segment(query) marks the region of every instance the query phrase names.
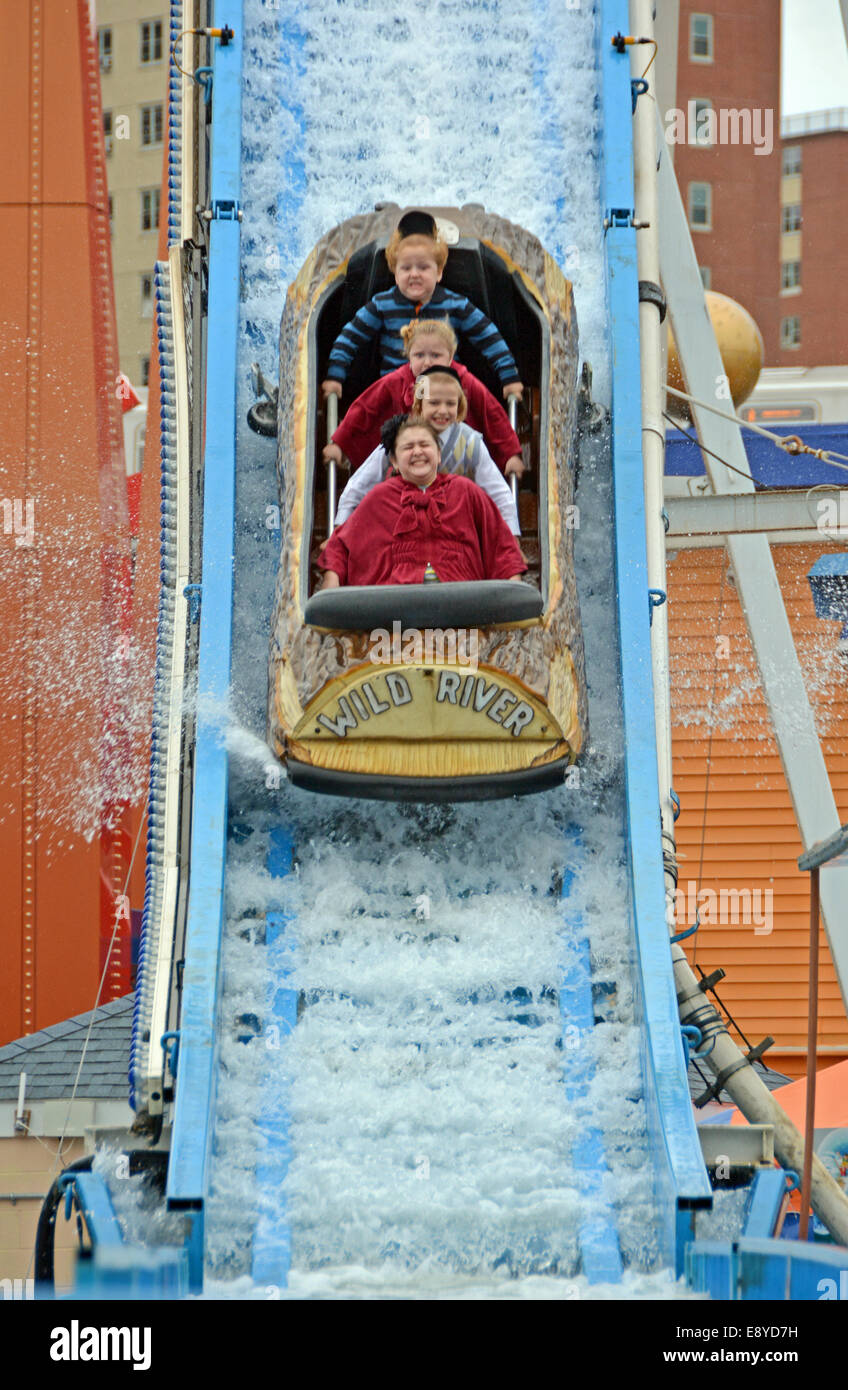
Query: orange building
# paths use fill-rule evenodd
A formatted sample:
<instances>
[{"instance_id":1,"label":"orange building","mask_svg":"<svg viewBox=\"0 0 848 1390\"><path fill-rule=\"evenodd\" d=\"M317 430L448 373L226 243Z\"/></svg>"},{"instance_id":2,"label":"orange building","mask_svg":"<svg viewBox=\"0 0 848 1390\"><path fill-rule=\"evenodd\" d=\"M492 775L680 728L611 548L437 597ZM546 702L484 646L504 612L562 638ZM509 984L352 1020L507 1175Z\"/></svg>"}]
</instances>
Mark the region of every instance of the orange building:
<instances>
[{"instance_id":1,"label":"orange building","mask_svg":"<svg viewBox=\"0 0 848 1390\"><path fill-rule=\"evenodd\" d=\"M702 925L683 945L692 963L708 974L721 965L727 976L718 986L718 994L753 1045L769 1033L776 1041L765 1062L790 1076L801 1075L805 1065L808 995L809 875L798 870L796 861L802 846L745 623L724 548L679 551L668 567L674 784L683 808L676 826L679 864L678 929L693 925L698 908ZM771 549L841 821L848 821L848 707L845 700L846 671L837 647L841 624L816 618L807 575L816 559L835 548L833 544L781 544ZM822 1067L848 1057L848 1022L826 941L822 930L819 997L818 1062Z\"/></svg>"}]
</instances>

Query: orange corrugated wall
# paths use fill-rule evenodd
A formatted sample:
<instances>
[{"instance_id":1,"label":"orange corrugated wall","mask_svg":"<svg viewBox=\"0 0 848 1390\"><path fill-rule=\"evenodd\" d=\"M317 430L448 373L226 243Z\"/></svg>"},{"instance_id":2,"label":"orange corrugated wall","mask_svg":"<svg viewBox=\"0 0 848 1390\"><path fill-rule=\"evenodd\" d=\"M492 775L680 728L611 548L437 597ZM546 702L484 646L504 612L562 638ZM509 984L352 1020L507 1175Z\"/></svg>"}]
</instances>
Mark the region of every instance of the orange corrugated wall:
<instances>
[{"instance_id":1,"label":"orange corrugated wall","mask_svg":"<svg viewBox=\"0 0 848 1390\"><path fill-rule=\"evenodd\" d=\"M128 649L130 557L119 399L107 195L96 41L88 0L0 0L4 40L0 57L6 121L0 219L0 393L0 499L33 519L31 535L18 536L3 522L0 543L0 868L4 892L0 916L0 1044L93 1006L114 922L119 921L117 944L101 999L116 997L130 986L129 921L116 905L126 879L132 831L127 802L140 794L130 752Z\"/></svg>"},{"instance_id":2,"label":"orange corrugated wall","mask_svg":"<svg viewBox=\"0 0 848 1390\"><path fill-rule=\"evenodd\" d=\"M674 785L683 806L677 829L680 889L686 891L686 906L680 900L679 926L691 924L689 882L693 907L700 891L706 921L684 945L689 957L707 973L721 965L727 974L717 991L752 1044L769 1034L776 1040L765 1062L795 1077L803 1072L806 1055L809 919L809 876L796 868L802 846L745 623L723 549L679 551L668 567ZM793 544L772 547L777 574L819 733L841 822L848 820L848 710L845 697L847 673L836 651L841 624L816 618L807 575L815 560L834 546ZM848 1057L848 1023L824 934L821 930L818 1063L822 1067ZM750 895L720 900L721 889Z\"/></svg>"}]
</instances>

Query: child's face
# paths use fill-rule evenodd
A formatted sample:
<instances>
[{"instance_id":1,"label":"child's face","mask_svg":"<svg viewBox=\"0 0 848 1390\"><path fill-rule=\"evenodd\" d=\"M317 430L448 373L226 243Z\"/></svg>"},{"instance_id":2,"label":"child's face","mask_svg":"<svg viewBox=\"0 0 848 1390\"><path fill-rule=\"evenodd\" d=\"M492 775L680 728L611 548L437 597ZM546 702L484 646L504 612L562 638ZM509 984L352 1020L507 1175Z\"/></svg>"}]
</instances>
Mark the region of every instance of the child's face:
<instances>
[{"instance_id":1,"label":"child's face","mask_svg":"<svg viewBox=\"0 0 848 1390\"><path fill-rule=\"evenodd\" d=\"M442 273L426 243L412 241L410 245L402 246L396 265L395 278L397 286L403 295L416 302L427 303L432 296L436 286L442 278Z\"/></svg>"},{"instance_id":2,"label":"child's face","mask_svg":"<svg viewBox=\"0 0 848 1390\"><path fill-rule=\"evenodd\" d=\"M440 433L456 421L458 416L460 399L459 387L455 384L435 381L425 377L422 382L430 388L420 399L417 404L417 410L423 419L429 422Z\"/></svg>"},{"instance_id":3,"label":"child's face","mask_svg":"<svg viewBox=\"0 0 848 1390\"><path fill-rule=\"evenodd\" d=\"M442 366L450 365L451 359L450 351L438 336L422 333L414 338L409 353L409 361L415 378L428 367L437 365Z\"/></svg>"}]
</instances>

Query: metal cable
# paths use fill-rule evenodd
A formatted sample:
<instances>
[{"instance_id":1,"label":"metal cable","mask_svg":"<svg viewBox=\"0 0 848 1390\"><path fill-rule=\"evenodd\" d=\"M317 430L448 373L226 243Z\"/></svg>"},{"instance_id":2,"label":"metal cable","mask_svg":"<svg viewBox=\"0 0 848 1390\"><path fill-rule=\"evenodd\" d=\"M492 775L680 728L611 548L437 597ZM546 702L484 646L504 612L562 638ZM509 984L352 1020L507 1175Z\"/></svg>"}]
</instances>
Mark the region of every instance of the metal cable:
<instances>
[{"instance_id":1,"label":"metal cable","mask_svg":"<svg viewBox=\"0 0 848 1390\"><path fill-rule=\"evenodd\" d=\"M783 450L792 454L804 453L812 455L833 466L848 471L848 456L831 451L816 450L802 442L799 436L782 436L752 422L745 421L735 414L731 415L706 402L700 400L687 393L667 384L666 390L677 397L684 399L701 408L706 409L741 428L749 429L770 440Z\"/></svg>"}]
</instances>

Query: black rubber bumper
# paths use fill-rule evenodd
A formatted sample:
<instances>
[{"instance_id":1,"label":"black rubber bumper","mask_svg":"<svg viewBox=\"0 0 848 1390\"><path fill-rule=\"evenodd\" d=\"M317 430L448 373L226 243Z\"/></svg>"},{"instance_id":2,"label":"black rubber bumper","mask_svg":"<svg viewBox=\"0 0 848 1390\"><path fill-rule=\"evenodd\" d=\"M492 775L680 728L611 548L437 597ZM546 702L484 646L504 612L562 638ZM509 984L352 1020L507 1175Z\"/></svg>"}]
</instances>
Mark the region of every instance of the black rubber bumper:
<instances>
[{"instance_id":1,"label":"black rubber bumper","mask_svg":"<svg viewBox=\"0 0 848 1390\"><path fill-rule=\"evenodd\" d=\"M290 781L298 788L323 794L368 799L429 803L465 802L494 800L541 792L562 784L569 764L569 759L561 759L537 767L475 777L457 778L408 778L339 772L288 759L286 765Z\"/></svg>"},{"instance_id":2,"label":"black rubber bumper","mask_svg":"<svg viewBox=\"0 0 848 1390\"><path fill-rule=\"evenodd\" d=\"M541 615L543 604L541 593L531 585L505 580L399 585L356 586L319 591L306 601L304 623L329 630L352 631L369 631L376 628L391 629L394 621L410 629L471 628L531 620Z\"/></svg>"}]
</instances>

